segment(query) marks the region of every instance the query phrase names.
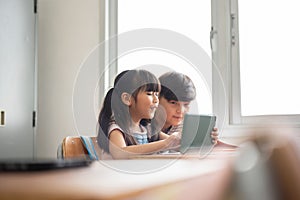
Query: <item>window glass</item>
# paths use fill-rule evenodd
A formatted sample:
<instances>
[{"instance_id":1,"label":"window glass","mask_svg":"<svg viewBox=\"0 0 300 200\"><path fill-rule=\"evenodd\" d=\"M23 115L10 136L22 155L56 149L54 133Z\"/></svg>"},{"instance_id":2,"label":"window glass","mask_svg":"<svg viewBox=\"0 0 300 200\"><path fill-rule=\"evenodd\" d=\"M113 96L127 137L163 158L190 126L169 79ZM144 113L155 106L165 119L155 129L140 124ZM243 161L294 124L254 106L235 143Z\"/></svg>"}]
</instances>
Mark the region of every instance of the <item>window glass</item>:
<instances>
[{"instance_id":1,"label":"window glass","mask_svg":"<svg viewBox=\"0 0 300 200\"><path fill-rule=\"evenodd\" d=\"M298 47L300 44L300 30L298 20L300 17L298 2L293 0L279 1L264 0L264 1L255 0L251 1L239 1L239 30L240 52L241 93L241 108L242 116L267 115L296 114L300 114L300 94L298 90L300 83L299 73L297 69L300 65Z\"/></svg>"},{"instance_id":2,"label":"window glass","mask_svg":"<svg viewBox=\"0 0 300 200\"><path fill-rule=\"evenodd\" d=\"M118 2L118 33L121 34L125 32L143 28L151 28L166 29L180 33L194 41L203 48L206 53L210 56L210 48L209 33L211 25L211 16L210 1L188 0L122 0ZM148 66L150 70L158 76L168 69L172 69L187 74L193 81L197 89L197 95L196 104L201 105L199 109L201 113L212 113L212 105L211 88L208 87L204 80L196 76L195 70L187 61L176 55L166 51L149 49L140 49L137 51L133 51L123 56L118 58L118 73L126 69L139 68L137 67ZM166 68L159 68L159 66L163 66ZM151 66L156 66L156 68L151 68ZM193 112L192 108L189 112Z\"/></svg>"}]
</instances>

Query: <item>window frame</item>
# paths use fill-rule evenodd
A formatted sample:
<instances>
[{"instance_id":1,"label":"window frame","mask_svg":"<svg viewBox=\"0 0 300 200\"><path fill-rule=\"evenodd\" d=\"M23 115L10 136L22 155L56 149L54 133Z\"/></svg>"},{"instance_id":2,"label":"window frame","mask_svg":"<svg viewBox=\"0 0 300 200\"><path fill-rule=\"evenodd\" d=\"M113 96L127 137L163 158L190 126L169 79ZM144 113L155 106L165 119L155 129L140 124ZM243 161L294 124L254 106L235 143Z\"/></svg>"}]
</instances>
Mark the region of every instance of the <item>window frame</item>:
<instances>
[{"instance_id":1,"label":"window frame","mask_svg":"<svg viewBox=\"0 0 300 200\"><path fill-rule=\"evenodd\" d=\"M272 115L250 116L241 116L241 89L240 80L239 43L238 0L222 1L216 0L212 0L212 29L216 33L211 36L212 43L216 43L216 51L212 50L212 58L217 67L213 72L213 101L214 113L219 114L225 113L223 125L223 131L225 135L233 137L243 136L251 133L258 128L272 127L281 130L292 130L298 132L300 131L300 115ZM225 90L226 95L225 104L226 108L221 107L223 106L218 102L223 98L221 90ZM219 73L224 83L224 88L216 81Z\"/></svg>"}]
</instances>

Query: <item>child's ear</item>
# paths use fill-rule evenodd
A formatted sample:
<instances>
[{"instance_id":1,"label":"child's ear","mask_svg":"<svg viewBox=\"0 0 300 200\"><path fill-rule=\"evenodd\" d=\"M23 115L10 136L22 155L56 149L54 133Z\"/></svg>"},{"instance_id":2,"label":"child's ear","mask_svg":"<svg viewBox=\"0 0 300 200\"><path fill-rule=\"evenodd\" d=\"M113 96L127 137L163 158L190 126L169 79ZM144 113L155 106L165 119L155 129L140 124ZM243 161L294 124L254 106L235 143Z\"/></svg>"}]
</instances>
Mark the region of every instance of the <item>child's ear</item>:
<instances>
[{"instance_id":1,"label":"child's ear","mask_svg":"<svg viewBox=\"0 0 300 200\"><path fill-rule=\"evenodd\" d=\"M131 99L131 95L125 92L123 94L122 92L121 98L123 103L127 105L127 106L131 106L131 102L132 104Z\"/></svg>"}]
</instances>

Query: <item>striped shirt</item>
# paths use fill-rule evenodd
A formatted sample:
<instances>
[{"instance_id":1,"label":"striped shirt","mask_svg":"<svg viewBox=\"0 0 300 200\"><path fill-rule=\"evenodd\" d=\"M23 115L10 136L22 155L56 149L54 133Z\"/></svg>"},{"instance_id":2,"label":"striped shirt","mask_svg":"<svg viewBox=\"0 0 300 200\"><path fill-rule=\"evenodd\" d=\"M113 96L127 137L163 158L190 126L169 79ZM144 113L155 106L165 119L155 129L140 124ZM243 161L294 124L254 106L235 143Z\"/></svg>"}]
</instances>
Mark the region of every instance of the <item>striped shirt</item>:
<instances>
[{"instance_id":1,"label":"striped shirt","mask_svg":"<svg viewBox=\"0 0 300 200\"><path fill-rule=\"evenodd\" d=\"M134 132L129 134L134 138L138 145L139 144L145 144L149 143L148 134L146 133L148 133L147 129L143 126L140 125L141 131L139 132ZM122 132L124 134L125 134L123 130L122 130L118 124L114 123L112 123L109 128L108 130L109 134L110 135L112 131L117 129L118 130ZM129 145L134 145L132 144L126 144Z\"/></svg>"}]
</instances>

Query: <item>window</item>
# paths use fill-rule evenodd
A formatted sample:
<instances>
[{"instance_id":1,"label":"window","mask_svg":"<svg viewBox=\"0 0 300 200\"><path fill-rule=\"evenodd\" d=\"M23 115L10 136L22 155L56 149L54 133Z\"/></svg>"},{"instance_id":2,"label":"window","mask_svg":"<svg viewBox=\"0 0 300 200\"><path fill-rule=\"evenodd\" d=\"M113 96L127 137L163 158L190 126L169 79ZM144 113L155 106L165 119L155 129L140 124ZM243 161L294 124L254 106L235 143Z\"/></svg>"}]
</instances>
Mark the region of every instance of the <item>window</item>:
<instances>
[{"instance_id":1,"label":"window","mask_svg":"<svg viewBox=\"0 0 300 200\"><path fill-rule=\"evenodd\" d=\"M206 100L204 113L216 113L219 119L219 128L234 133L233 129L258 127L268 124L300 128L300 95L297 91L297 87L300 83L296 69L299 64L296 48L300 44L300 40L297 36L300 32L297 28L297 20L300 14L295 10L297 6L295 1L282 2L266 1L244 1L232 0L228 1L222 0L201 1L193 0L186 1L180 0L123 0L118 2L118 11L117 24L118 34L122 34L132 30L144 28L160 28L175 31L191 39L201 46L213 60L212 75L212 88L200 89L207 92L202 98ZM138 49L118 58L118 67L116 73L129 68L151 65L163 65L187 73L193 74L193 71L187 70L189 64L175 55L165 51L158 51L154 49ZM203 81L198 84L205 87ZM211 31L209 40L209 30Z\"/></svg>"},{"instance_id":2,"label":"window","mask_svg":"<svg viewBox=\"0 0 300 200\"><path fill-rule=\"evenodd\" d=\"M297 91L297 87L300 83L296 69L300 63L297 54L296 48L300 44L300 40L297 36L300 32L296 24L300 14L296 11L297 6L296 2L290 0L286 2L270 1L240 1L236 0L226 1L214 1L216 5L214 12L219 14L213 16L213 26L217 33L216 41L218 51L213 53L213 57L223 79L226 84L225 89L228 100L226 107L226 124L232 127L236 126L251 127L265 125L278 125L281 127L288 127L299 128L300 123L300 95ZM215 88L216 98L220 96L218 93L219 88Z\"/></svg>"}]
</instances>

